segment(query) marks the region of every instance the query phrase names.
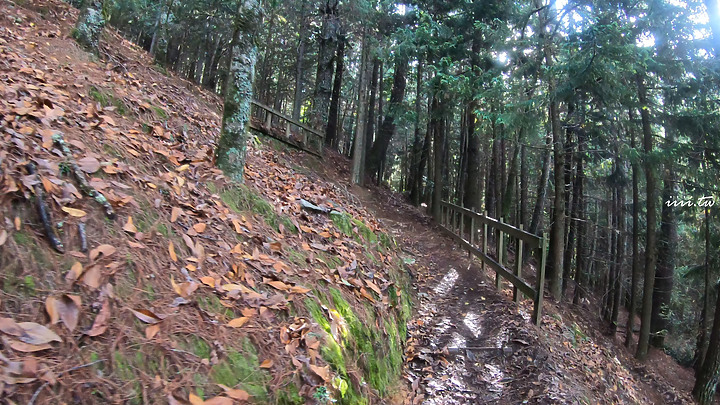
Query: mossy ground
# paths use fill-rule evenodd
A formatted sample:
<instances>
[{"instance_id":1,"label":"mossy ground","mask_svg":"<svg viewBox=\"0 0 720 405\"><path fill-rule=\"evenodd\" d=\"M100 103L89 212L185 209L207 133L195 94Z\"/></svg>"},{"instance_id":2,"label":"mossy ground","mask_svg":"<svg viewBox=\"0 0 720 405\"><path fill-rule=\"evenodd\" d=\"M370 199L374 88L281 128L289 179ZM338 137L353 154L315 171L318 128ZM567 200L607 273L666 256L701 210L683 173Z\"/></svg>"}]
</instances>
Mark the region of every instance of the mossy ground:
<instances>
[{"instance_id":1,"label":"mossy ground","mask_svg":"<svg viewBox=\"0 0 720 405\"><path fill-rule=\"evenodd\" d=\"M286 232L297 233L295 226L289 218L283 215L278 215L273 206L260 196L245 186L241 185L235 185L220 192L220 198L231 209L237 213L250 212L259 216L270 226L277 231L280 231L280 224Z\"/></svg>"}]
</instances>

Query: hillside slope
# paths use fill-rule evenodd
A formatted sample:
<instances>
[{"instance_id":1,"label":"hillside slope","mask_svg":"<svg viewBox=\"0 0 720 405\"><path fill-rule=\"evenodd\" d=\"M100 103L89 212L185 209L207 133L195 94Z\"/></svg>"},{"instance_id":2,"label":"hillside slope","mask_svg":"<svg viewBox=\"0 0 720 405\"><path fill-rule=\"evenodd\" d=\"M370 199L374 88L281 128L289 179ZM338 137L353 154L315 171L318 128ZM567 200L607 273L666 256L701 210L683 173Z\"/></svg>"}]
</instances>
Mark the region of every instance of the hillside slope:
<instances>
[{"instance_id":1,"label":"hillside slope","mask_svg":"<svg viewBox=\"0 0 720 405\"><path fill-rule=\"evenodd\" d=\"M212 147L218 134L220 99L154 67L146 54L116 34L106 30L101 61L80 50L69 37L77 12L61 1L37 1L23 6L3 0L0 4L0 137L0 304L3 347L0 362L0 394L13 403L202 403L226 404L234 402L295 404L337 402L358 404L386 402L399 393L403 342L411 303L407 270L393 241L365 209L343 189L293 167L288 160L293 152L255 142L250 149L247 187L229 183L212 163ZM320 206L328 213L300 208L301 198Z\"/></svg>"}]
</instances>

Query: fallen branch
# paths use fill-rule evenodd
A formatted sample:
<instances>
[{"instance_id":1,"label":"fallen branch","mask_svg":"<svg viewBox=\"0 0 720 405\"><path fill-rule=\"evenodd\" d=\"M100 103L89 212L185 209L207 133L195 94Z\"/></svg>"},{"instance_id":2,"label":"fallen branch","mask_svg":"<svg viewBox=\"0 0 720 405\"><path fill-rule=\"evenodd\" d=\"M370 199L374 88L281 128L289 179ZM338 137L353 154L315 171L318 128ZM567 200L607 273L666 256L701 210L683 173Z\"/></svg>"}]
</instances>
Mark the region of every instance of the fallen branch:
<instances>
[{"instance_id":1,"label":"fallen branch","mask_svg":"<svg viewBox=\"0 0 720 405\"><path fill-rule=\"evenodd\" d=\"M71 150L70 150L61 133L56 133L53 137L53 141L60 147L80 187L81 191L93 199L104 208L107 218L111 219L115 219L116 215L111 205L105 196L90 185L84 173L73 159Z\"/></svg>"},{"instance_id":2,"label":"fallen branch","mask_svg":"<svg viewBox=\"0 0 720 405\"><path fill-rule=\"evenodd\" d=\"M62 243L55 232L49 208L45 200L45 194L42 183L39 178L35 164L29 162L26 166L28 173L35 176L37 180L33 187L36 198L36 202L35 203L37 211L44 228L45 233L50 243L55 250L60 253L64 253L64 247Z\"/></svg>"},{"instance_id":3,"label":"fallen branch","mask_svg":"<svg viewBox=\"0 0 720 405\"><path fill-rule=\"evenodd\" d=\"M85 229L85 223L81 222L79 223L78 224L78 229L80 240L81 248L80 246L80 251L84 253L88 251L88 246L86 234Z\"/></svg>"}]
</instances>

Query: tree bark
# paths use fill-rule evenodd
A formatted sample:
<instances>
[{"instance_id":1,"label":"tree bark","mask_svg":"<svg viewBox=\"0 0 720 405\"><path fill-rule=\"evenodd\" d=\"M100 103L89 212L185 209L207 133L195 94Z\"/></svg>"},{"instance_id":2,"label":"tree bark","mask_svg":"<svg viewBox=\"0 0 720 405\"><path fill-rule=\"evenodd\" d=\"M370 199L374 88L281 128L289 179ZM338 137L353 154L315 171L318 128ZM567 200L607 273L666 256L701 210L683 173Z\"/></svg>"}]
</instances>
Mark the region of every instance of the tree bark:
<instances>
[{"instance_id":1,"label":"tree bark","mask_svg":"<svg viewBox=\"0 0 720 405\"><path fill-rule=\"evenodd\" d=\"M337 149L338 139L339 141L338 126L338 116L341 93L344 66L345 44L346 42L344 38L339 38L336 59L336 68L333 87L331 106L330 104L329 118L326 132L325 145Z\"/></svg>"},{"instance_id":2,"label":"tree bark","mask_svg":"<svg viewBox=\"0 0 720 405\"><path fill-rule=\"evenodd\" d=\"M305 15L305 8L307 1L303 0L300 9L300 13L299 17L301 20L298 32L297 57L295 69L295 86L293 100L292 118L297 121L300 121L304 83L303 79L304 71L304 62L305 54L307 25Z\"/></svg>"},{"instance_id":3,"label":"tree bark","mask_svg":"<svg viewBox=\"0 0 720 405\"><path fill-rule=\"evenodd\" d=\"M444 138L444 130L442 127L442 121L444 117L439 117L441 108L437 96L433 96L433 115L431 118L431 126L433 133L434 162L433 163L433 188L432 207L433 217L439 222L441 215L441 208L442 194L444 185L443 176L443 162L445 153L444 148L445 141Z\"/></svg>"},{"instance_id":4,"label":"tree bark","mask_svg":"<svg viewBox=\"0 0 720 405\"><path fill-rule=\"evenodd\" d=\"M396 60L393 78L393 84L387 112L370 151L368 158L368 172L372 175L376 175L379 180L381 177L380 168L385 159L388 148L395 131L395 118L400 112L405 95L406 85L406 78L408 67L408 58L398 55Z\"/></svg>"},{"instance_id":5,"label":"tree bark","mask_svg":"<svg viewBox=\"0 0 720 405\"><path fill-rule=\"evenodd\" d=\"M337 13L338 4L339 0L325 0L323 3L323 15L321 32L319 36L319 42L318 61L313 103L313 115L312 124L315 128L320 130L325 134L328 121L329 107L332 90L333 78L333 68L335 59L338 24Z\"/></svg>"},{"instance_id":6,"label":"tree bark","mask_svg":"<svg viewBox=\"0 0 720 405\"><path fill-rule=\"evenodd\" d=\"M262 10L259 0L244 0L240 2L236 22L236 27L233 35L232 54L230 61L228 81L225 94L222 126L215 157L217 166L224 171L225 175L232 180L240 183L244 181L243 177L246 154L246 135L251 117L251 106L255 68L257 60L257 38L262 22Z\"/></svg>"},{"instance_id":7,"label":"tree bark","mask_svg":"<svg viewBox=\"0 0 720 405\"><path fill-rule=\"evenodd\" d=\"M654 347L663 348L668 326L669 308L673 286L673 282L678 235L677 223L674 208L668 203L678 196L676 186L677 178L674 172L674 162L667 162L664 174L662 200L660 235L658 242L658 258L656 270L651 319L651 343ZM673 130L666 127L667 143L674 142Z\"/></svg>"},{"instance_id":8,"label":"tree bark","mask_svg":"<svg viewBox=\"0 0 720 405\"><path fill-rule=\"evenodd\" d=\"M77 42L85 49L97 55L99 52L99 39L106 22L103 16L102 9L103 5L102 1L94 0L85 0L74 29L72 35Z\"/></svg>"},{"instance_id":9,"label":"tree bark","mask_svg":"<svg viewBox=\"0 0 720 405\"><path fill-rule=\"evenodd\" d=\"M713 403L720 373L720 284L716 285L717 296L714 319L706 356L699 371L693 390L693 395L700 405L709 405Z\"/></svg>"},{"instance_id":10,"label":"tree bark","mask_svg":"<svg viewBox=\"0 0 720 405\"><path fill-rule=\"evenodd\" d=\"M639 246L640 227L639 220L640 215L639 194L639 183L640 165L637 161L633 161L631 165L632 169L632 196L633 200L632 213L632 225L633 229L632 238L632 268L630 298L628 318L626 326L626 331L625 346L629 348L632 342L634 333L635 319L639 294L638 285L641 275L641 268ZM636 139L635 132L632 128L630 131L631 144L631 148L636 149ZM629 125L633 126L634 117L633 110L629 108L628 113L630 123Z\"/></svg>"},{"instance_id":11,"label":"tree bark","mask_svg":"<svg viewBox=\"0 0 720 405\"><path fill-rule=\"evenodd\" d=\"M417 75L416 80L414 136L411 157L411 161L409 183L410 188L409 199L412 204L416 206L419 205L422 181L422 174L420 168L420 160L423 149L420 125L421 103L421 95L423 71L423 65L422 60L418 57Z\"/></svg>"},{"instance_id":12,"label":"tree bark","mask_svg":"<svg viewBox=\"0 0 720 405\"><path fill-rule=\"evenodd\" d=\"M363 35L361 56L360 71L358 81L358 102L357 107L358 111L356 124L352 160L352 183L360 185L364 185L365 177L365 170L364 166L365 160L364 156L365 150L364 144L365 140L365 112L368 107L366 104L366 67L368 50L367 39L367 34L363 30Z\"/></svg>"},{"instance_id":13,"label":"tree bark","mask_svg":"<svg viewBox=\"0 0 720 405\"><path fill-rule=\"evenodd\" d=\"M644 81L644 73L639 73L636 77L638 92L638 96L641 108L641 118L643 134L643 143L645 155L646 192L647 216L646 246L643 293L640 333L636 356L640 360L644 360L648 355L652 307L652 294L655 280L656 252L656 225L657 217L655 197L656 180L650 156L653 150L653 135L651 127L646 85Z\"/></svg>"},{"instance_id":14,"label":"tree bark","mask_svg":"<svg viewBox=\"0 0 720 405\"><path fill-rule=\"evenodd\" d=\"M697 376L705 359L707 348L707 332L710 314L710 264L710 234L709 229L710 225L709 218L709 208L705 207L705 252L704 287L702 308L699 323L699 329L697 338L695 354L693 362L693 367Z\"/></svg>"}]
</instances>

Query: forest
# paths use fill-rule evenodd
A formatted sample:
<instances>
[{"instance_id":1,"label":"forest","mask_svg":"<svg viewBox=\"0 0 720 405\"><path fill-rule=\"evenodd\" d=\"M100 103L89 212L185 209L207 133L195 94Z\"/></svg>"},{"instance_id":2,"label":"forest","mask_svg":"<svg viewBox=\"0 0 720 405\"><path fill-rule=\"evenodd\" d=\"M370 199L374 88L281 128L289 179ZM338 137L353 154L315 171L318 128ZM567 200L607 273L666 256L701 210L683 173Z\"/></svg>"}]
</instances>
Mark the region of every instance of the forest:
<instances>
[{"instance_id":1,"label":"forest","mask_svg":"<svg viewBox=\"0 0 720 405\"><path fill-rule=\"evenodd\" d=\"M692 396L699 404L714 404L720 372L720 61L720 3L716 0L487 0L69 0L80 14L69 35L99 60L118 69L129 61L109 47L108 29L145 53L153 73L177 78L223 101L217 136L212 145L212 163L229 181L267 187L254 160L259 131L322 157L318 163L333 171L345 160L352 187L379 195L396 195L410 208L442 222L444 204L452 204L548 240L546 294L551 305L573 307L601 326L603 334L642 365L654 352L665 353L693 376ZM299 211L324 212L322 192L313 203L305 201ZM392 287L362 284L382 297ZM334 313L345 315L338 302L327 331L337 332ZM185 129L178 136L191 143L192 131ZM148 134L163 137L162 130L149 125ZM524 257L521 244L513 249L515 260ZM382 398L386 387L369 382ZM279 184L276 190L290 190L294 184ZM286 279L283 291L294 292ZM267 197L280 201L280 191ZM269 252L279 252L269 240ZM285 226L307 231L299 224ZM368 294L364 287L355 296Z\"/></svg>"}]
</instances>

